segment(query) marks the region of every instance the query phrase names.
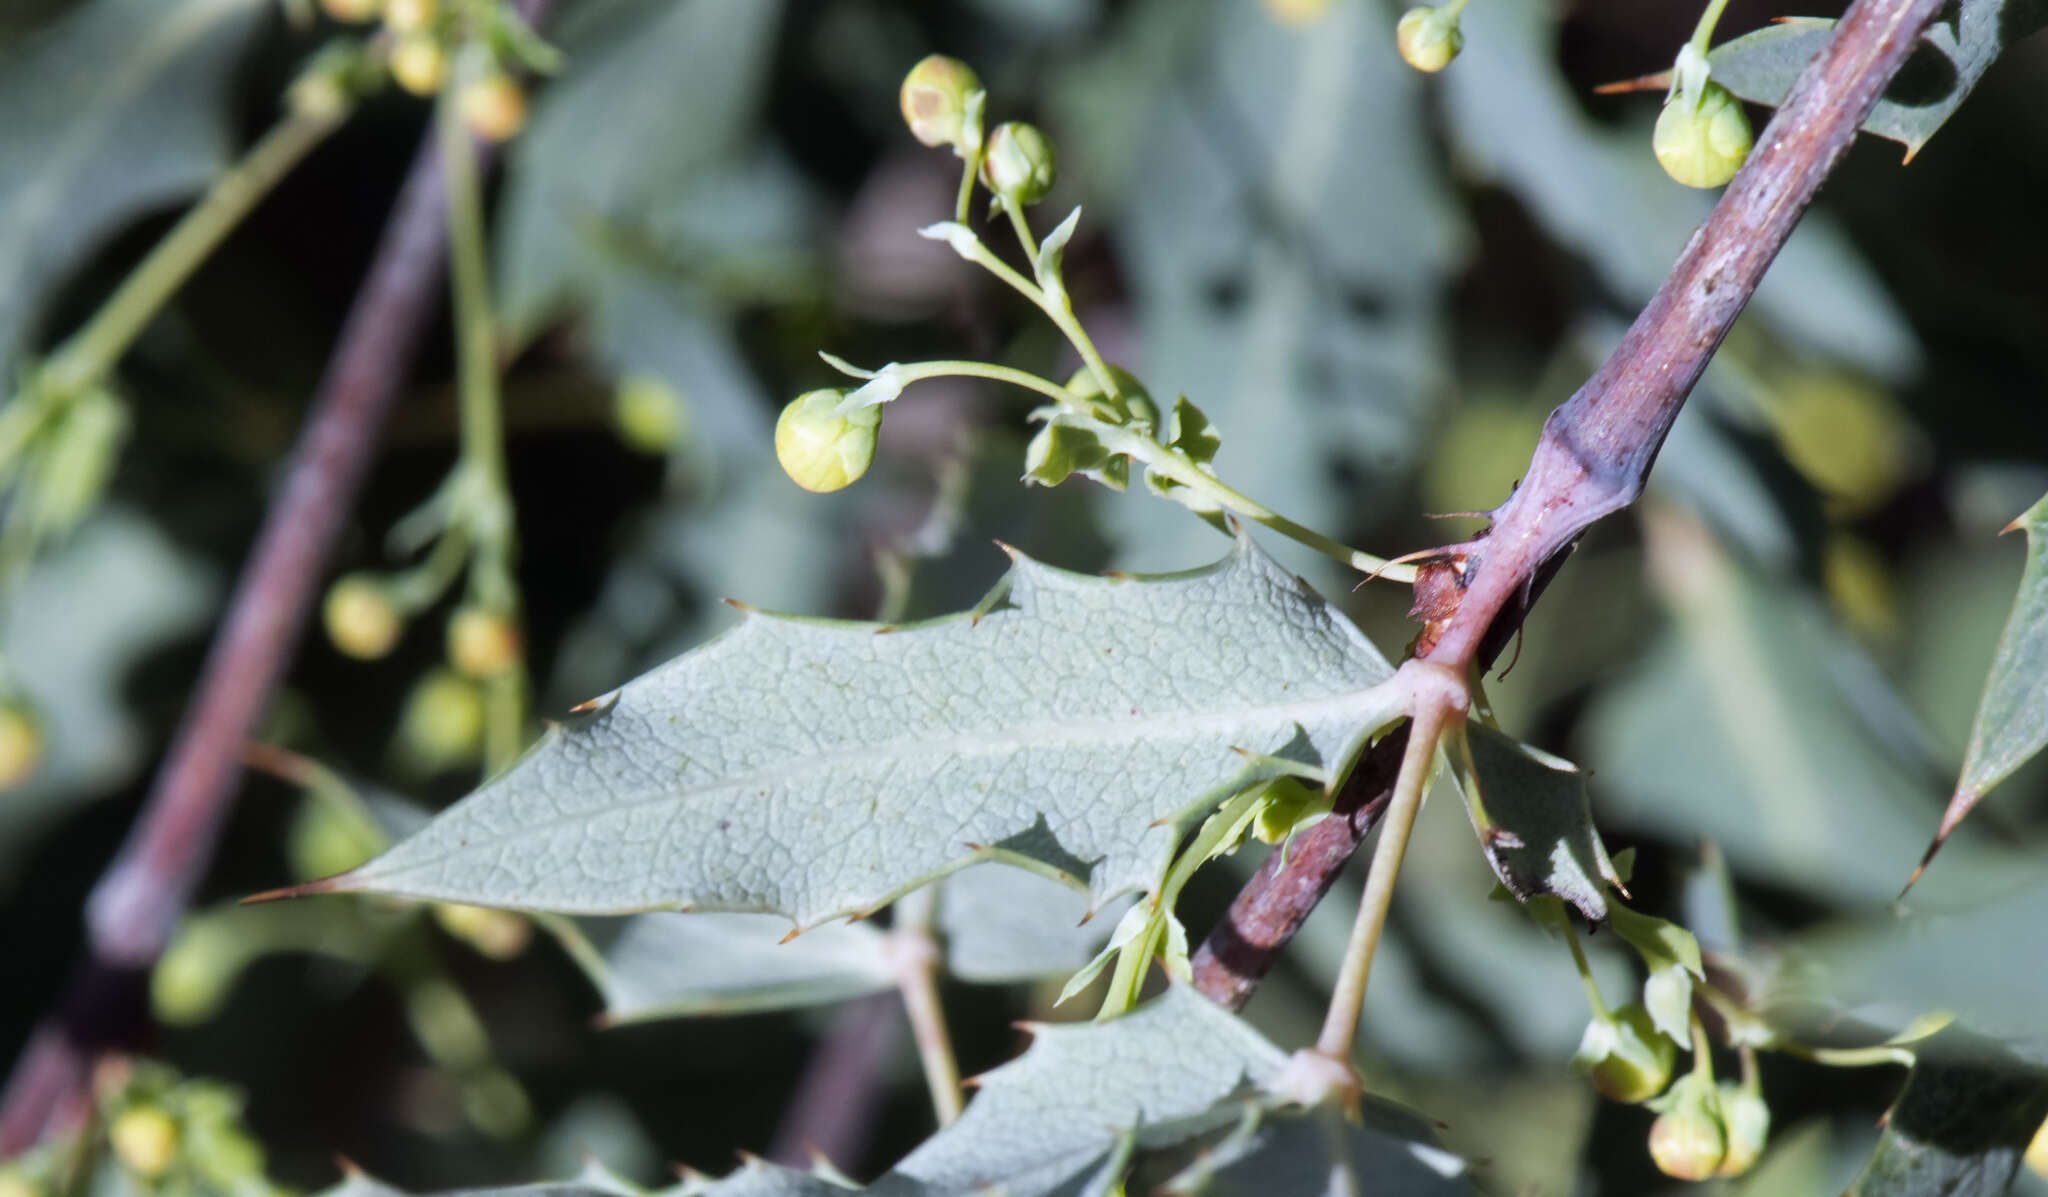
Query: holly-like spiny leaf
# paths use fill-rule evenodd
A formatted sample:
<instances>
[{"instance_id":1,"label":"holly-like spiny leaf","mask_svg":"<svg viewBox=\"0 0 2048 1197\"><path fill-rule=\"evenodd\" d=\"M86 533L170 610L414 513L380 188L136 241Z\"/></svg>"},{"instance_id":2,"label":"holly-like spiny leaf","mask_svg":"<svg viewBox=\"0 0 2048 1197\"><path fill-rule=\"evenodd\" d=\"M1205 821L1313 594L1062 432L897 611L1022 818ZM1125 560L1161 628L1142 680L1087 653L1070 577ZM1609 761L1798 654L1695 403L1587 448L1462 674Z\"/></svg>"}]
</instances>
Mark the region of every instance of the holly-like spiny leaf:
<instances>
[{"instance_id":1,"label":"holly-like spiny leaf","mask_svg":"<svg viewBox=\"0 0 2048 1197\"><path fill-rule=\"evenodd\" d=\"M2009 1191L2030 1142L2048 1117L2048 1071L2039 1060L2023 1060L1998 1043L1953 1026L1919 1045L1907 1086L1887 1113L1878 1146L1846 1197L1992 1197Z\"/></svg>"},{"instance_id":2,"label":"holly-like spiny leaf","mask_svg":"<svg viewBox=\"0 0 2048 1197\"><path fill-rule=\"evenodd\" d=\"M1385 660L1346 619L1242 538L1233 554L1205 569L1151 578L1077 576L1019 557L1010 576L976 612L902 629L747 613L739 627L604 698L571 724L553 729L522 760L391 851L350 873L283 893L354 891L569 913L617 913L660 908L776 912L804 927L877 909L898 895L978 858L1005 859L1090 889L1096 903L1157 885L1183 829L1226 795L1285 770L1325 778L1402 710Z\"/></svg>"},{"instance_id":3,"label":"holly-like spiny leaf","mask_svg":"<svg viewBox=\"0 0 2048 1197\"><path fill-rule=\"evenodd\" d=\"M1961 0L1928 27L1912 54L1863 125L1863 130L1904 144L1909 162L1958 108L1994 60L2013 43L2048 24L2048 3L2043 0ZM1825 48L1833 36L1833 20L1795 17L1717 46L1708 56L1713 79L1744 99L1771 106L1781 103L1808 62Z\"/></svg>"},{"instance_id":4,"label":"holly-like spiny leaf","mask_svg":"<svg viewBox=\"0 0 2048 1197\"><path fill-rule=\"evenodd\" d=\"M1583 774L1568 763L1538 752L1481 723L1459 725L1446 739L1445 750L1485 856L1504 887L1520 901L1543 893L1558 896L1595 923L1608 918L1607 886L1620 881L1593 825Z\"/></svg>"},{"instance_id":5,"label":"holly-like spiny leaf","mask_svg":"<svg viewBox=\"0 0 2048 1197\"><path fill-rule=\"evenodd\" d=\"M851 1190L842 1181L750 1160L722 1180L688 1176L681 1184L645 1197L825 1197L857 1190L881 1197L1015 1197L1107 1191L1129 1178L1128 1192L1151 1192L1162 1181L1178 1192L1244 1193L1355 1192L1421 1197L1467 1193L1467 1162L1437 1146L1429 1123L1411 1111L1374 1097L1363 1098L1355 1120L1329 1103L1307 1110L1289 1107L1262 1086L1279 1075L1289 1059L1248 1024L1181 985L1126 1015L1105 1023L1035 1026L1033 1044L1021 1057L982 1076L966 1112L865 1189ZM471 1191L446 1197L638 1197L640 1192L595 1165L572 1182ZM323 1197L405 1197L358 1173Z\"/></svg>"},{"instance_id":6,"label":"holly-like spiny leaf","mask_svg":"<svg viewBox=\"0 0 2048 1197\"><path fill-rule=\"evenodd\" d=\"M1287 1057L1241 1020L1182 985L1108 1023L1041 1026L1024 1056L984 1076L964 1116L911 1153L872 1188L894 1194L907 1182L918 1192L961 1195L999 1192L1015 1197L1107 1189L1130 1175L1158 1181L1179 1173L1182 1191L1345 1192L1428 1194L1466 1192L1464 1162L1435 1146L1426 1123L1406 1110L1368 1097L1355 1125L1327 1106L1307 1111L1285 1110L1261 1087L1281 1071ZM1330 1188L1246 1185L1261 1175L1309 1178ZM1128 1192L1152 1191L1149 1185L1132 1183Z\"/></svg>"},{"instance_id":7,"label":"holly-like spiny leaf","mask_svg":"<svg viewBox=\"0 0 2048 1197\"><path fill-rule=\"evenodd\" d=\"M1960 779L1932 841L1907 885L1916 881L1953 831L1992 787L2005 779L2048 744L2048 494L2006 528L2024 530L2028 543L2028 556L2014 604L2001 636L1973 728Z\"/></svg>"}]
</instances>

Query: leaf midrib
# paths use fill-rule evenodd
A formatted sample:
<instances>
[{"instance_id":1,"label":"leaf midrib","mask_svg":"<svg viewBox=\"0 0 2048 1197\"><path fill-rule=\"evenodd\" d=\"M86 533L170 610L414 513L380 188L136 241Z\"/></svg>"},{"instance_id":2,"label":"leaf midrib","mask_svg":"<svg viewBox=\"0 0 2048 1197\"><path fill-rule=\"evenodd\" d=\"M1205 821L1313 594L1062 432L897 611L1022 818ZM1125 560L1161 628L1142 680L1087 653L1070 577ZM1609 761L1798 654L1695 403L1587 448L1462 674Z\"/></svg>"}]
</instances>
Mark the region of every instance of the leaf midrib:
<instances>
[{"instance_id":1,"label":"leaf midrib","mask_svg":"<svg viewBox=\"0 0 2048 1197\"><path fill-rule=\"evenodd\" d=\"M1362 719L1375 709L1368 697L1380 695L1378 705L1389 714L1399 710L1398 700L1382 694L1392 676L1369 687L1295 702L1235 708L1235 712L1174 712L1115 722L1062 720L1029 724L999 737L992 734L957 735L938 740L902 738L867 747L836 750L804 756L799 762L719 779L714 782L643 797L622 798L599 809L559 813L557 818L522 821L509 832L464 838L458 847L405 862L400 871L411 872L464 853L487 849L563 825L582 825L599 815L647 807L722 791L767 786L771 791L799 777L857 763L890 761L911 756L940 756L953 760L1030 748L1193 736L1208 727L1220 733L1257 722L1303 723L1308 715L1335 716L1355 707ZM1143 728L1172 728L1166 735L1142 735ZM356 872L359 877L375 876L374 861ZM509 776L477 793L480 798L508 782ZM1361 725L1360 735L1375 730Z\"/></svg>"}]
</instances>

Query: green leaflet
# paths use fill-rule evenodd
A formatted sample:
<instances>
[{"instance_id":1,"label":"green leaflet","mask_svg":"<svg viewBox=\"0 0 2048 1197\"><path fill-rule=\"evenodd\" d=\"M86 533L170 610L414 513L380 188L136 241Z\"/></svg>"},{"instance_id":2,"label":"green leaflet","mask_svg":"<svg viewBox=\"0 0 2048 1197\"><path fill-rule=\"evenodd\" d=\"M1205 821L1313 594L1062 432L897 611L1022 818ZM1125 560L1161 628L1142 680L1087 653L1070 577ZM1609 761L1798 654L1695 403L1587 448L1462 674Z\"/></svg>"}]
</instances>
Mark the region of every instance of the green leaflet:
<instances>
[{"instance_id":1,"label":"green leaflet","mask_svg":"<svg viewBox=\"0 0 2048 1197\"><path fill-rule=\"evenodd\" d=\"M2010 45L2048 23L2048 4L2040 0L1958 0L1930 25L1918 47L1863 125L1863 130L1904 144L1910 161L1962 103L1992 62ZM1774 106L1782 102L1804 66L1830 42L1834 23L1826 19L1794 18L1732 40L1709 52L1712 78L1746 100Z\"/></svg>"},{"instance_id":2,"label":"green leaflet","mask_svg":"<svg viewBox=\"0 0 2048 1197\"><path fill-rule=\"evenodd\" d=\"M356 891L570 913L614 913L661 908L777 912L808 928L836 916L861 914L976 858L1002 858L1090 889L1096 903L1156 885L1182 829L1230 792L1288 769L1317 776L1348 761L1368 735L1400 713L1386 661L1350 623L1243 538L1231 555L1205 569L1151 578L1072 575L1023 558L978 611L901 629L747 613L739 627L637 680L545 736L522 760L389 852L352 872L293 892Z\"/></svg>"},{"instance_id":3,"label":"green leaflet","mask_svg":"<svg viewBox=\"0 0 2048 1197\"><path fill-rule=\"evenodd\" d=\"M8 115L0 134L0 259L8 268L0 287L0 376L12 384L17 353L32 331L40 300L81 258L128 219L197 191L210 180L228 151L225 99L235 73L228 66L267 7L256 0L93 0L0 59L0 111Z\"/></svg>"},{"instance_id":4,"label":"green leaflet","mask_svg":"<svg viewBox=\"0 0 2048 1197\"><path fill-rule=\"evenodd\" d=\"M1997 785L2048 744L2048 496L2044 496L2007 528L2023 528L2028 540L2028 557L2012 609L1999 642L1972 731L1960 778L1934 838L1913 877L1915 881L1958 824L1993 786Z\"/></svg>"}]
</instances>

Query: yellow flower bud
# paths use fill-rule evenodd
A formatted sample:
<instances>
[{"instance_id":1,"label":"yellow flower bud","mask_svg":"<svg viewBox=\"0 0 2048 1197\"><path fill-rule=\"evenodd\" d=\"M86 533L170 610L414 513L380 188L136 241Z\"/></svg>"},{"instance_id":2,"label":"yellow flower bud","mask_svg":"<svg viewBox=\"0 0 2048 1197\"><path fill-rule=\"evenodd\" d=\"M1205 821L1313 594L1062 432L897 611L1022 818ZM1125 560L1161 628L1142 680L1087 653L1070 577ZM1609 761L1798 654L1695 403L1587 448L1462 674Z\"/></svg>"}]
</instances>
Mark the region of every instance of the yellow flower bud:
<instances>
[{"instance_id":1,"label":"yellow flower bud","mask_svg":"<svg viewBox=\"0 0 2048 1197\"><path fill-rule=\"evenodd\" d=\"M989 134L981 169L982 180L996 195L1023 205L1033 204L1044 198L1054 185L1057 172L1056 155L1052 143L1034 126L1020 122L1005 122Z\"/></svg>"},{"instance_id":2,"label":"yellow flower bud","mask_svg":"<svg viewBox=\"0 0 2048 1197\"><path fill-rule=\"evenodd\" d=\"M438 39L428 33L412 33L399 38L390 51L389 68L393 78L406 92L423 97L435 95L445 81L447 66L446 54Z\"/></svg>"},{"instance_id":3,"label":"yellow flower bud","mask_svg":"<svg viewBox=\"0 0 2048 1197\"><path fill-rule=\"evenodd\" d=\"M923 59L906 74L900 88L899 101L904 120L918 141L927 146L952 145L962 147L967 100L974 92L982 90L981 82L973 70L957 59L935 53Z\"/></svg>"},{"instance_id":4,"label":"yellow flower bud","mask_svg":"<svg viewBox=\"0 0 2048 1197\"><path fill-rule=\"evenodd\" d=\"M1461 51L1463 42L1462 31L1456 14L1444 12L1434 7L1425 5L1411 8L1398 21L1396 33L1397 48L1404 62L1418 71L1433 73L1443 70Z\"/></svg>"},{"instance_id":5,"label":"yellow flower bud","mask_svg":"<svg viewBox=\"0 0 2048 1197\"><path fill-rule=\"evenodd\" d=\"M167 1171L176 1160L179 1142L179 1132L176 1123L162 1108L153 1105L133 1106L118 1116L110 1126L109 1137L115 1154L128 1169L146 1179L154 1179Z\"/></svg>"},{"instance_id":6,"label":"yellow flower bud","mask_svg":"<svg viewBox=\"0 0 2048 1197\"><path fill-rule=\"evenodd\" d=\"M1674 181L1695 188L1715 188L1727 183L1742 165L1752 145L1752 129L1740 102L1720 84L1708 82L1697 99L1682 90L1667 100L1653 132L1653 148L1660 165Z\"/></svg>"},{"instance_id":7,"label":"yellow flower bud","mask_svg":"<svg viewBox=\"0 0 2048 1197\"><path fill-rule=\"evenodd\" d=\"M1587 1075L1599 1093L1610 1100L1626 1103L1644 1102L1662 1092L1669 1083L1676 1056L1676 1045L1658 1030L1643 1003L1631 1003L1614 1011L1609 1020L1595 1019L1588 1028L1571 1066Z\"/></svg>"},{"instance_id":8,"label":"yellow flower bud","mask_svg":"<svg viewBox=\"0 0 2048 1197\"><path fill-rule=\"evenodd\" d=\"M1668 1104L1653 1124L1648 1139L1649 1151L1657 1167L1667 1175L1684 1180L1703 1180L1714 1175L1727 1156L1727 1136L1714 1087L1697 1071L1681 1082L1667 1099Z\"/></svg>"},{"instance_id":9,"label":"yellow flower bud","mask_svg":"<svg viewBox=\"0 0 2048 1197\"><path fill-rule=\"evenodd\" d=\"M40 719L31 705L21 698L0 698L0 790L12 789L29 779L39 766L42 755L43 739Z\"/></svg>"},{"instance_id":10,"label":"yellow flower bud","mask_svg":"<svg viewBox=\"0 0 2048 1197\"><path fill-rule=\"evenodd\" d=\"M386 26L395 33L407 34L423 30L433 22L438 14L436 0L384 0L384 19Z\"/></svg>"},{"instance_id":11,"label":"yellow flower bud","mask_svg":"<svg viewBox=\"0 0 2048 1197\"><path fill-rule=\"evenodd\" d=\"M464 86L458 99L458 106L463 119L474 134L488 141L503 142L517 135L525 123L525 97L519 85L505 73L493 71L472 80Z\"/></svg>"},{"instance_id":12,"label":"yellow flower bud","mask_svg":"<svg viewBox=\"0 0 2048 1197\"><path fill-rule=\"evenodd\" d=\"M1770 1123L1770 1110L1760 1093L1747 1090L1735 1082L1725 1081L1719 1084L1719 1099L1727 1141L1727 1152L1715 1174L1724 1177L1740 1176L1747 1172L1760 1157L1767 1142Z\"/></svg>"},{"instance_id":13,"label":"yellow flower bud","mask_svg":"<svg viewBox=\"0 0 2048 1197\"><path fill-rule=\"evenodd\" d=\"M344 576L331 587L323 603L323 620L328 636L338 650L349 656L364 660L381 658L392 650L403 631L404 619L381 582L369 574L359 573Z\"/></svg>"},{"instance_id":14,"label":"yellow flower bud","mask_svg":"<svg viewBox=\"0 0 2048 1197\"><path fill-rule=\"evenodd\" d=\"M459 672L475 678L484 679L502 675L516 665L522 653L522 637L514 620L507 614L479 606L464 606L453 614L447 628L447 651L449 660Z\"/></svg>"},{"instance_id":15,"label":"yellow flower bud","mask_svg":"<svg viewBox=\"0 0 2048 1197\"><path fill-rule=\"evenodd\" d=\"M397 746L411 764L430 772L474 761L481 749L486 715L483 694L477 683L450 670L433 670L418 683L408 697L397 733Z\"/></svg>"},{"instance_id":16,"label":"yellow flower bud","mask_svg":"<svg viewBox=\"0 0 2048 1197\"><path fill-rule=\"evenodd\" d=\"M612 421L615 432L629 448L651 455L665 455L683 439L687 426L687 413L683 398L664 380L654 375L634 375L623 380L613 397Z\"/></svg>"},{"instance_id":17,"label":"yellow flower bud","mask_svg":"<svg viewBox=\"0 0 2048 1197\"><path fill-rule=\"evenodd\" d=\"M787 404L777 422L774 439L778 461L792 480L807 490L823 494L841 489L861 477L872 462L881 416L880 406L867 406L842 416L836 412L846 393L835 389L810 391Z\"/></svg>"}]
</instances>

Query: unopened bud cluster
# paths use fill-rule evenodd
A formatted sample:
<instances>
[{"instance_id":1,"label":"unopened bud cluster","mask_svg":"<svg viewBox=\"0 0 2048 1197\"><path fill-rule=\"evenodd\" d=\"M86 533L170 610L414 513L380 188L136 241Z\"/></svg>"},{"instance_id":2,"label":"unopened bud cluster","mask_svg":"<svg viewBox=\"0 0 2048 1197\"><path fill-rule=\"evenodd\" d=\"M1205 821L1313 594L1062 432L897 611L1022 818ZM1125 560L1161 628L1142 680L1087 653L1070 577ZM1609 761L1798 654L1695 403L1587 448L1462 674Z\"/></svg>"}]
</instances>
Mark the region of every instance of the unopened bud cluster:
<instances>
[{"instance_id":1,"label":"unopened bud cluster","mask_svg":"<svg viewBox=\"0 0 2048 1197\"><path fill-rule=\"evenodd\" d=\"M1040 201L1052 190L1057 178L1056 150L1042 131L1024 122L1005 122L984 135L982 117L986 95L976 71L958 59L934 53L918 62L904 77L899 90L899 108L910 133L924 146L949 148L966 163L961 194L963 209L973 182L979 182L1014 213ZM820 494L838 490L861 478L873 462L883 405L895 397L893 392L872 399L840 389L821 389L802 394L785 406L776 423L774 441L778 462L791 479L804 488Z\"/></svg>"},{"instance_id":2,"label":"unopened bud cluster","mask_svg":"<svg viewBox=\"0 0 2048 1197\"><path fill-rule=\"evenodd\" d=\"M321 7L331 19L356 25L381 20L389 45L385 63L392 80L404 90L423 97L436 95L447 85L454 52L467 37L488 44L493 39L477 38L461 29L462 13L446 11L440 0L321 0ZM487 140L504 142L524 127L526 112L524 91L493 54L491 64L464 81L455 98L458 112L474 134ZM490 10L500 24L506 19L500 11Z\"/></svg>"}]
</instances>

